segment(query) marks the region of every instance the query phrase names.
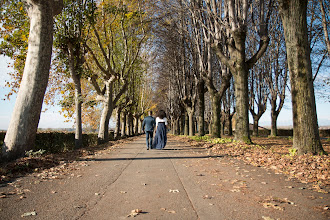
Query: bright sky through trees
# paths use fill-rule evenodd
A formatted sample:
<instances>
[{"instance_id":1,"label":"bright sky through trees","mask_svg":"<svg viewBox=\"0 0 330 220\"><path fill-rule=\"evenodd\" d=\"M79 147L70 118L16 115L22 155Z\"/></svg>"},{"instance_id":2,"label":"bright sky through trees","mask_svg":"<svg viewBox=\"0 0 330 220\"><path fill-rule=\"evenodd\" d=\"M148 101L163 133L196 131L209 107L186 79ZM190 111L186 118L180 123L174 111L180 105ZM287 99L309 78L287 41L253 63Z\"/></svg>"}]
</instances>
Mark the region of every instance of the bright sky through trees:
<instances>
[{"instance_id":1,"label":"bright sky through trees","mask_svg":"<svg viewBox=\"0 0 330 220\"><path fill-rule=\"evenodd\" d=\"M13 109L16 97L16 95L13 95L10 100L4 100L7 93L8 93L9 89L5 87L5 81L11 80L7 73L13 69L7 67L10 59L0 55L0 107L0 130L7 130L10 119L11 113ZM55 106L53 107L49 107L47 111L41 113L41 119L39 124L39 128L73 128L73 122L64 122L65 118L59 113L60 107ZM330 102L316 97L319 126L330 126L330 115L329 111L330 107ZM291 100L286 100L284 108L281 112L279 116L278 123L279 126L288 126L292 125ZM260 120L260 126L270 126L270 114L269 108ZM252 122L252 118L250 116L250 122Z\"/></svg>"}]
</instances>

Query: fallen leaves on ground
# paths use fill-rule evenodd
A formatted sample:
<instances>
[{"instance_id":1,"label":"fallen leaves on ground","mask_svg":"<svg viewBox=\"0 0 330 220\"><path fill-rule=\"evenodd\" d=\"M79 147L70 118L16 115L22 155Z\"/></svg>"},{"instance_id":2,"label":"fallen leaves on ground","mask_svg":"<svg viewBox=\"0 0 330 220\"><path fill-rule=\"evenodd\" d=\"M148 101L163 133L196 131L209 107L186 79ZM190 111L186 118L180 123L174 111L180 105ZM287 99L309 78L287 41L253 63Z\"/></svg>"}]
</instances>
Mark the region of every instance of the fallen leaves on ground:
<instances>
[{"instance_id":1,"label":"fallen leaves on ground","mask_svg":"<svg viewBox=\"0 0 330 220\"><path fill-rule=\"evenodd\" d=\"M140 214L141 212L142 214L142 210L140 209L136 209L132 210L130 214L126 216L129 217L134 217Z\"/></svg>"},{"instance_id":2,"label":"fallen leaves on ground","mask_svg":"<svg viewBox=\"0 0 330 220\"><path fill-rule=\"evenodd\" d=\"M330 155L312 155L308 154L304 155L294 155L290 154L290 149L292 149L292 140L282 137L275 138L255 137L252 140L254 144L252 145L241 144L236 142L217 144L212 145L211 152L215 155L226 155L234 157L237 159L242 160L248 164L273 170L277 174L282 173L289 176L291 178L296 178L303 183L314 183L313 189L321 193L329 193L330 178L329 173ZM186 137L178 136L176 140L188 142L192 147L201 146L199 147L209 148L208 143L201 141L198 142ZM326 152L330 153L330 142L322 139L322 145Z\"/></svg>"},{"instance_id":3,"label":"fallen leaves on ground","mask_svg":"<svg viewBox=\"0 0 330 220\"><path fill-rule=\"evenodd\" d=\"M133 140L137 137L132 137L126 139L111 141L105 144L100 145L92 147L88 147L68 152L52 154L46 154L39 156L32 156L20 158L14 161L7 163L0 164L0 183L8 182L14 178L20 177L25 175L29 173L39 173L35 175L37 175L42 181L46 180L59 179L61 175L70 174L70 171L80 169L79 166L88 166L88 161L95 156L104 154L108 153L114 149L114 148L119 147L123 144ZM82 177L80 174L74 177ZM36 185L40 182L35 182ZM86 160L84 161L78 161L80 160ZM75 176L71 176L72 178Z\"/></svg>"},{"instance_id":4,"label":"fallen leaves on ground","mask_svg":"<svg viewBox=\"0 0 330 220\"><path fill-rule=\"evenodd\" d=\"M38 214L34 211L32 212L28 212L21 215L21 217L35 216Z\"/></svg>"}]
</instances>

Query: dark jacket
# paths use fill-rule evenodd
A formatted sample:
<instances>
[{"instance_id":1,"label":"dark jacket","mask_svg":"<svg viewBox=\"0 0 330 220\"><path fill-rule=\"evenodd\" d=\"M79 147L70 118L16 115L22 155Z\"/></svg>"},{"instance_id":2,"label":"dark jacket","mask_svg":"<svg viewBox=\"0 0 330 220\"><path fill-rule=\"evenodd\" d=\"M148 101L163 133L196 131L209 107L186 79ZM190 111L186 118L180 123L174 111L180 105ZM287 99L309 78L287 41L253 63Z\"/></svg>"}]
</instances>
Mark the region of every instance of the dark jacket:
<instances>
[{"instance_id":1,"label":"dark jacket","mask_svg":"<svg viewBox=\"0 0 330 220\"><path fill-rule=\"evenodd\" d=\"M144 118L142 125L142 129L145 131L153 131L156 123L155 120L155 118L151 116L148 116Z\"/></svg>"}]
</instances>

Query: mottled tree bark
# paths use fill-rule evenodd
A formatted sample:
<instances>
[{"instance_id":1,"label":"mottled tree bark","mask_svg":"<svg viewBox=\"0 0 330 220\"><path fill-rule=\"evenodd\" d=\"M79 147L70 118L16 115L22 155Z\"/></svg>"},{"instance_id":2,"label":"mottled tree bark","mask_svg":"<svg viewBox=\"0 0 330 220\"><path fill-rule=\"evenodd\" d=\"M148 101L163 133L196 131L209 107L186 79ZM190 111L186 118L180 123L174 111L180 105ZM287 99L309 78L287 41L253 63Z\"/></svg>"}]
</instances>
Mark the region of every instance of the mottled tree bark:
<instances>
[{"instance_id":1,"label":"mottled tree bark","mask_svg":"<svg viewBox=\"0 0 330 220\"><path fill-rule=\"evenodd\" d=\"M110 117L111 117L114 106L113 107L112 92L112 82L111 80L107 80L109 81L105 82L106 87L106 91L104 96L102 113L101 114L99 130L98 135L98 143L101 144L106 142L109 141L109 125Z\"/></svg>"},{"instance_id":2,"label":"mottled tree bark","mask_svg":"<svg viewBox=\"0 0 330 220\"><path fill-rule=\"evenodd\" d=\"M307 153L320 154L324 153L320 140L318 128L315 99L310 56L310 46L308 41L307 28L307 0L293 0L289 1L283 0L279 0L280 14L283 23L286 45L288 65L290 74L293 120L293 147L298 149L298 154L303 154Z\"/></svg>"},{"instance_id":3,"label":"mottled tree bark","mask_svg":"<svg viewBox=\"0 0 330 220\"><path fill-rule=\"evenodd\" d=\"M237 31L233 33L235 41L236 50L231 52L232 58L236 64L235 68L231 68L234 77L235 83L236 110L236 117L235 136L235 140L246 143L251 143L251 140L249 132L249 118L248 114L249 110L248 87L248 77L249 69L246 63L245 58L246 60L245 50L246 32L242 31Z\"/></svg>"},{"instance_id":4,"label":"mottled tree bark","mask_svg":"<svg viewBox=\"0 0 330 220\"><path fill-rule=\"evenodd\" d=\"M10 160L24 155L25 151L33 148L41 112L44 95L48 82L51 58L53 37L53 16L61 12L63 5L63 1L57 0L42 1L30 0L26 0L27 10L30 21L30 30L28 44L28 50L21 85L17 97L9 126L7 131L2 149L2 155L5 160Z\"/></svg>"}]
</instances>

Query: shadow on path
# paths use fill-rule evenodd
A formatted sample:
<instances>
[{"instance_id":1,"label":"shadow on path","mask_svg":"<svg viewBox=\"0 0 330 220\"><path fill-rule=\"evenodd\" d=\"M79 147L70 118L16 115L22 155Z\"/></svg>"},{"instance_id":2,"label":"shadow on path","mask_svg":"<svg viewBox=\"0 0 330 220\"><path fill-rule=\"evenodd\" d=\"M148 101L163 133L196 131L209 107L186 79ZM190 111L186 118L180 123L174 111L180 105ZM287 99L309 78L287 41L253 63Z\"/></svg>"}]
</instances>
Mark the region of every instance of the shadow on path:
<instances>
[{"instance_id":1,"label":"shadow on path","mask_svg":"<svg viewBox=\"0 0 330 220\"><path fill-rule=\"evenodd\" d=\"M127 158L103 158L87 159L79 160L82 161L112 161L129 160L150 160L167 159L196 159L213 158L221 158L224 156L196 156L178 157L173 156L175 157L167 156L169 157L145 157Z\"/></svg>"}]
</instances>

